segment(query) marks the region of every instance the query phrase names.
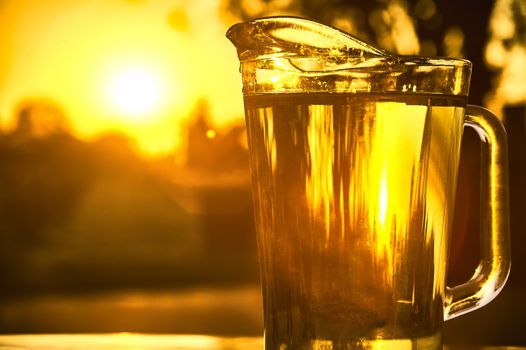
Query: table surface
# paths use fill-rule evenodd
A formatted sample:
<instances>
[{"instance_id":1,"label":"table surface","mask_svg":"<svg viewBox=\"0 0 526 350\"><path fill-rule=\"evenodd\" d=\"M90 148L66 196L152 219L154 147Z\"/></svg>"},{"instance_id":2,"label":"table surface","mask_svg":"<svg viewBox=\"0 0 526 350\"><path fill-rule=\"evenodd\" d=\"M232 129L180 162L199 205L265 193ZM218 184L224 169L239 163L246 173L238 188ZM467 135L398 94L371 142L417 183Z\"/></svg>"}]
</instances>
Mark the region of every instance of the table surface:
<instances>
[{"instance_id":1,"label":"table surface","mask_svg":"<svg viewBox=\"0 0 526 350\"><path fill-rule=\"evenodd\" d=\"M116 333L114 334L47 334L25 335L0 335L0 350L87 350L161 350L167 349L176 350L212 350L263 349L263 341L261 337L220 337L205 335L158 335L127 333ZM444 350L513 350L526 349L526 347L511 347L507 346L491 347L465 346L445 346Z\"/></svg>"}]
</instances>

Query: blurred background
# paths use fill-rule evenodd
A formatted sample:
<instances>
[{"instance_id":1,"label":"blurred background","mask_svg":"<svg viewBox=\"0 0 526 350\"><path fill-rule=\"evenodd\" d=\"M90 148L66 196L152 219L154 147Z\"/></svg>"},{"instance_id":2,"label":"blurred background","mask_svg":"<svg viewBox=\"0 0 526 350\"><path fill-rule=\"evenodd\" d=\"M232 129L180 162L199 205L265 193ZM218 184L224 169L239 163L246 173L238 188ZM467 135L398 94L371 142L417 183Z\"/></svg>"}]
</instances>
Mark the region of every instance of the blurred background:
<instances>
[{"instance_id":1,"label":"blurred background","mask_svg":"<svg viewBox=\"0 0 526 350\"><path fill-rule=\"evenodd\" d=\"M282 14L302 16L335 26L395 53L468 58L474 65L469 103L487 106L500 116L508 129L510 148L511 223L513 244L513 264L510 279L502 294L486 308L446 323L445 336L448 343L526 345L523 322L526 314L526 251L524 239L526 191L526 3L522 0L351 0L103 0L81 1L59 0L0 0L0 333L137 332L162 333L206 333L228 335L262 335L262 317L240 79L235 50L223 35L231 24L256 17ZM465 131L449 277L450 286L468 280L478 261L479 208L479 145L476 135Z\"/></svg>"}]
</instances>

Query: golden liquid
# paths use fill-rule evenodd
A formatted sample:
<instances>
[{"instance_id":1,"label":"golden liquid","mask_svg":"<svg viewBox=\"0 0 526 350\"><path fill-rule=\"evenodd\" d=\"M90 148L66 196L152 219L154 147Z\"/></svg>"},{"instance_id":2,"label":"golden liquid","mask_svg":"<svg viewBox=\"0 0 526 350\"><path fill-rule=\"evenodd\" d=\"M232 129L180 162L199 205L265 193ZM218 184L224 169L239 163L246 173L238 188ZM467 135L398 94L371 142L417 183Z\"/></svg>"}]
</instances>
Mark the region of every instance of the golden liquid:
<instances>
[{"instance_id":1,"label":"golden liquid","mask_svg":"<svg viewBox=\"0 0 526 350\"><path fill-rule=\"evenodd\" d=\"M245 97L246 120L251 163L264 305L266 349L440 349L448 236L451 225L465 103L464 98L413 94L343 94L312 93L252 95Z\"/></svg>"}]
</instances>

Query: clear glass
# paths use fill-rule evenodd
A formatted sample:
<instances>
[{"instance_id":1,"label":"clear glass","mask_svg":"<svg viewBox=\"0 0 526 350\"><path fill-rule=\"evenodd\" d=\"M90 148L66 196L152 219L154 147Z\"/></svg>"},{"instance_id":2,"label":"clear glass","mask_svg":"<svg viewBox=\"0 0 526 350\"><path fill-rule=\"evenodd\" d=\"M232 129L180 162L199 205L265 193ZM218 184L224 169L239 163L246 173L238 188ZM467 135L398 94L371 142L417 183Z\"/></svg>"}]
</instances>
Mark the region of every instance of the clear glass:
<instances>
[{"instance_id":1,"label":"clear glass","mask_svg":"<svg viewBox=\"0 0 526 350\"><path fill-rule=\"evenodd\" d=\"M338 30L299 18L273 17L237 24L226 34L237 48L241 63L247 132L250 156L264 306L265 349L441 349L443 321L482 306L496 296L504 284L509 272L509 246L505 133L497 119L481 107L466 107L471 65L468 61L395 56L374 48ZM473 278L462 286L446 288L446 271L462 133L465 125L476 129L483 143L488 166L483 168L486 202L481 262Z\"/></svg>"}]
</instances>

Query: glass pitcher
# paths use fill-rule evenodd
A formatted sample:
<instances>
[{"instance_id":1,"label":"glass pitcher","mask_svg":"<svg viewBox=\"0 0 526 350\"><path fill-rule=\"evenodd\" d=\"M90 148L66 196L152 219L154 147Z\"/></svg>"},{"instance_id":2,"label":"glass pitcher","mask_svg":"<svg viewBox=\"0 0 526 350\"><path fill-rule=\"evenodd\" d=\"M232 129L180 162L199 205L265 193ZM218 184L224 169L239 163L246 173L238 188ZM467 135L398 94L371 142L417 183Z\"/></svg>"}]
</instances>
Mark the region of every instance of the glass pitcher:
<instances>
[{"instance_id":1,"label":"glass pitcher","mask_svg":"<svg viewBox=\"0 0 526 350\"><path fill-rule=\"evenodd\" d=\"M246 123L249 148L263 298L266 349L440 349L442 345L442 327L444 321L481 307L493 299L504 285L510 270L506 134L498 119L482 107L466 105L472 64L467 60L398 56L370 46L338 30L302 18L272 17L237 24L229 29L227 36L236 46L241 65ZM482 170L483 226L480 263L471 280L451 288L446 286L446 269L452 222L462 134L465 126L475 129L481 139L485 165Z\"/></svg>"}]
</instances>

